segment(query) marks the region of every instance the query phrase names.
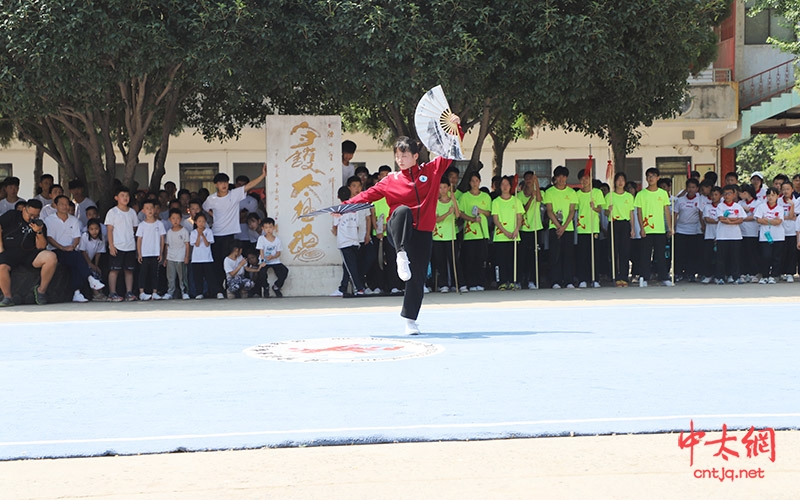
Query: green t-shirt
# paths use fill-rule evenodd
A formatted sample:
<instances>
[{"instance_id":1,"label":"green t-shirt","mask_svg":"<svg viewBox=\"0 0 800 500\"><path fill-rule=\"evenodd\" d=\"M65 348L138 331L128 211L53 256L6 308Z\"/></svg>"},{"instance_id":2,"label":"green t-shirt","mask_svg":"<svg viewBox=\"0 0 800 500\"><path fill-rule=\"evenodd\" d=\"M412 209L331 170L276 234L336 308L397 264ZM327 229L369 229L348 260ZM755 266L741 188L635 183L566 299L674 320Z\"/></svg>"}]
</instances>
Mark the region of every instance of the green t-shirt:
<instances>
[{"instance_id":1,"label":"green t-shirt","mask_svg":"<svg viewBox=\"0 0 800 500\"><path fill-rule=\"evenodd\" d=\"M599 213L591 208L591 202L593 200L595 207L605 208L606 204L601 191L598 189L594 188L589 192L584 192L580 190L576 192L578 200L577 211L577 230L578 234L590 234L599 233Z\"/></svg>"},{"instance_id":2,"label":"green t-shirt","mask_svg":"<svg viewBox=\"0 0 800 500\"><path fill-rule=\"evenodd\" d=\"M666 232L665 221L665 212L664 208L670 205L669 196L665 190L659 188L655 191L644 189L638 192L635 199L634 206L639 208L643 222L642 226L647 234L663 234Z\"/></svg>"},{"instance_id":3,"label":"green t-shirt","mask_svg":"<svg viewBox=\"0 0 800 500\"><path fill-rule=\"evenodd\" d=\"M455 214L451 213L441 222L437 222L435 225L432 237L434 241L452 241L454 238L454 232ZM451 202L444 203L441 201L437 201L436 214L437 219L448 211L452 206L453 202L451 198Z\"/></svg>"},{"instance_id":4,"label":"green t-shirt","mask_svg":"<svg viewBox=\"0 0 800 500\"><path fill-rule=\"evenodd\" d=\"M473 216L473 207L477 206L480 210L490 211L492 207L492 201L489 194L480 191L477 196L469 192L465 192L461 196L458 203L460 211L469 216ZM464 241L474 240L488 239L489 237L487 216L479 215L480 222L472 222L465 219L464 230Z\"/></svg>"},{"instance_id":5,"label":"green t-shirt","mask_svg":"<svg viewBox=\"0 0 800 500\"><path fill-rule=\"evenodd\" d=\"M517 216L524 214L524 209L518 198L513 196L505 201L502 197L497 197L492 203L492 208L491 212L493 216L497 215L499 224L507 231L513 233L516 228ZM497 226L496 226L493 239L494 242L508 242L512 240L505 235ZM517 236L517 241L520 239Z\"/></svg>"},{"instance_id":6,"label":"green t-shirt","mask_svg":"<svg viewBox=\"0 0 800 500\"><path fill-rule=\"evenodd\" d=\"M610 192L606 197L606 207L611 206L611 210L610 219L616 221L630 221L632 212L634 208L634 198L632 194L626 191L621 194Z\"/></svg>"},{"instance_id":7,"label":"green t-shirt","mask_svg":"<svg viewBox=\"0 0 800 500\"><path fill-rule=\"evenodd\" d=\"M380 217L383 216L383 235L386 236L388 218L389 218L390 209L385 197L373 202L374 212L375 210L376 224L373 230L373 235L377 235L377 226L379 223Z\"/></svg>"},{"instance_id":8,"label":"green t-shirt","mask_svg":"<svg viewBox=\"0 0 800 500\"><path fill-rule=\"evenodd\" d=\"M568 186L561 190L557 189L554 185L546 190L543 196L543 203L547 205L551 205L553 213L558 217L558 213L561 212L561 222L565 221L569 214L571 204L577 206L578 200L577 195L574 189ZM573 223L570 219L565 231L574 231ZM550 220L549 225L549 229L556 229L555 224Z\"/></svg>"},{"instance_id":9,"label":"green t-shirt","mask_svg":"<svg viewBox=\"0 0 800 500\"><path fill-rule=\"evenodd\" d=\"M521 229L522 232L532 232L537 231L543 228L541 213L541 202L539 202L534 199L531 203L528 209L524 214L523 219L523 223ZM521 190L517 195L517 197L524 208L532 196L530 197L525 195Z\"/></svg>"}]
</instances>

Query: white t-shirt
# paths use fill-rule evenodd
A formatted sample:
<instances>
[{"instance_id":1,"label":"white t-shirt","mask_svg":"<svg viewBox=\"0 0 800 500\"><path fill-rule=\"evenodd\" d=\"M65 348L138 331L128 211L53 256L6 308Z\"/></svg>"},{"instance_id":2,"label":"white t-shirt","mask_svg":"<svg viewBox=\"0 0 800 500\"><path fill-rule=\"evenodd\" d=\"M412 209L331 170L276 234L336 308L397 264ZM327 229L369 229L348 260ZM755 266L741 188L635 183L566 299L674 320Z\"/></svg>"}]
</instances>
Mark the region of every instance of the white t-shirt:
<instances>
[{"instance_id":1,"label":"white t-shirt","mask_svg":"<svg viewBox=\"0 0 800 500\"><path fill-rule=\"evenodd\" d=\"M69 214L66 220L62 221L57 214L52 214L44 220L47 230L47 236L54 239L58 243L63 246L68 246L73 244L75 238L80 238L81 234L81 222L75 217ZM51 250L56 248L48 243L47 248Z\"/></svg>"},{"instance_id":2,"label":"white t-shirt","mask_svg":"<svg viewBox=\"0 0 800 500\"><path fill-rule=\"evenodd\" d=\"M238 265L245 259L241 255L234 260L227 256L224 260L223 266L225 273L226 279L229 280L233 277L229 274L235 270ZM244 265L235 275L236 276L242 276L244 273Z\"/></svg>"},{"instance_id":3,"label":"white t-shirt","mask_svg":"<svg viewBox=\"0 0 800 500\"><path fill-rule=\"evenodd\" d=\"M112 235L115 248L121 251L136 251L136 242L134 229L139 226L139 221L136 212L129 207L127 211L123 211L116 206L106 213L105 225L114 227Z\"/></svg>"},{"instance_id":4,"label":"white t-shirt","mask_svg":"<svg viewBox=\"0 0 800 500\"><path fill-rule=\"evenodd\" d=\"M76 215L83 225L86 226L88 222L88 218L86 216L86 209L92 206L96 206L94 201L87 197L82 201L80 203L76 203Z\"/></svg>"},{"instance_id":5,"label":"white t-shirt","mask_svg":"<svg viewBox=\"0 0 800 500\"><path fill-rule=\"evenodd\" d=\"M333 219L333 225L337 227L337 248L345 248L353 246L357 246L361 243L358 238L358 218L356 213L349 212Z\"/></svg>"},{"instance_id":6,"label":"white t-shirt","mask_svg":"<svg viewBox=\"0 0 800 500\"><path fill-rule=\"evenodd\" d=\"M57 212L57 208L52 205L53 204L49 204L43 206L40 212L40 218L41 220L45 220L52 215L55 215Z\"/></svg>"},{"instance_id":7,"label":"white t-shirt","mask_svg":"<svg viewBox=\"0 0 800 500\"><path fill-rule=\"evenodd\" d=\"M239 203L245 198L246 194L243 186L230 190L226 196L220 197L215 193L208 197L203 204L203 209L208 212L212 212L214 219L213 230L214 236L219 236L234 235L240 232L239 211Z\"/></svg>"},{"instance_id":8,"label":"white t-shirt","mask_svg":"<svg viewBox=\"0 0 800 500\"><path fill-rule=\"evenodd\" d=\"M716 237L717 241L726 240L742 240L742 235L740 225L726 224L720 222L717 226L717 232ZM717 208L717 217L723 216L731 218L740 218L744 219L746 215L743 207L735 202L731 205L721 202Z\"/></svg>"},{"instance_id":9,"label":"white t-shirt","mask_svg":"<svg viewBox=\"0 0 800 500\"><path fill-rule=\"evenodd\" d=\"M277 235L274 235L274 241L270 241L263 235L258 238L256 245L256 250L263 250L264 256L271 256L282 250L281 242ZM270 260L263 261L269 265L281 264L280 258Z\"/></svg>"},{"instance_id":10,"label":"white t-shirt","mask_svg":"<svg viewBox=\"0 0 800 500\"><path fill-rule=\"evenodd\" d=\"M365 241L366 237L367 229L367 217L370 213L370 210L364 210L356 212L358 219L358 232L359 244Z\"/></svg>"},{"instance_id":11,"label":"white t-shirt","mask_svg":"<svg viewBox=\"0 0 800 500\"><path fill-rule=\"evenodd\" d=\"M754 214L756 218L771 219L779 219L783 220L784 212L782 205L778 203L773 207L769 207L768 203L765 201L755 209ZM759 241L768 241L765 234L769 231L773 241L785 241L785 236L783 224L780 224L776 226L759 224Z\"/></svg>"},{"instance_id":12,"label":"white t-shirt","mask_svg":"<svg viewBox=\"0 0 800 500\"><path fill-rule=\"evenodd\" d=\"M200 263L213 262L213 259L210 245L214 243L214 236L212 230L207 226L203 232L209 244L207 247L203 242L198 246L194 246L198 239L198 230L194 229L190 235L189 241L191 249L191 263Z\"/></svg>"},{"instance_id":13,"label":"white t-shirt","mask_svg":"<svg viewBox=\"0 0 800 500\"><path fill-rule=\"evenodd\" d=\"M1 215L9 211L14 209L15 205L20 201L26 201L21 198L14 202L10 202L6 199L5 198L1 200L0 201L0 215Z\"/></svg>"},{"instance_id":14,"label":"white t-shirt","mask_svg":"<svg viewBox=\"0 0 800 500\"><path fill-rule=\"evenodd\" d=\"M784 218L783 227L785 236L794 236L796 233L795 229L796 225L796 220L787 218L789 214L790 206L794 206L795 217L800 209L800 204L798 204L799 199L791 199L788 203L781 197L779 200L779 204L783 208L784 212Z\"/></svg>"},{"instance_id":15,"label":"white t-shirt","mask_svg":"<svg viewBox=\"0 0 800 500\"><path fill-rule=\"evenodd\" d=\"M257 212L258 208L258 201L254 197L250 196L245 193L246 195L244 199L239 202L239 211L247 209L248 213L252 213Z\"/></svg>"},{"instance_id":16,"label":"white t-shirt","mask_svg":"<svg viewBox=\"0 0 800 500\"><path fill-rule=\"evenodd\" d=\"M743 238L753 238L758 237L759 229L756 220L742 222L741 230ZM755 210L762 202L756 199L752 199L749 203L742 200L738 203L746 210L746 217L752 216Z\"/></svg>"},{"instance_id":17,"label":"white t-shirt","mask_svg":"<svg viewBox=\"0 0 800 500\"><path fill-rule=\"evenodd\" d=\"M717 228L719 224L706 222L705 229L704 240L716 240ZM717 209L721 204L716 207L711 203L709 203L704 207L703 214L704 219L708 218L716 220L717 218Z\"/></svg>"},{"instance_id":18,"label":"white t-shirt","mask_svg":"<svg viewBox=\"0 0 800 500\"><path fill-rule=\"evenodd\" d=\"M165 235L165 230L162 221L158 220L152 223L145 221L141 222L138 227L136 234L137 238L142 238L141 249L141 257L157 257L161 255L162 248L161 245L161 237Z\"/></svg>"},{"instance_id":19,"label":"white t-shirt","mask_svg":"<svg viewBox=\"0 0 800 500\"><path fill-rule=\"evenodd\" d=\"M183 262L186 255L186 245L189 241L190 232L183 227L182 227L177 231L170 229L166 231L167 259L168 261L177 262Z\"/></svg>"},{"instance_id":20,"label":"white t-shirt","mask_svg":"<svg viewBox=\"0 0 800 500\"><path fill-rule=\"evenodd\" d=\"M90 260L93 260L96 254L102 253L106 253L106 243L103 237L96 239L91 239L88 233L83 233L81 236L81 240L79 244L79 250L86 252Z\"/></svg>"},{"instance_id":21,"label":"white t-shirt","mask_svg":"<svg viewBox=\"0 0 800 500\"><path fill-rule=\"evenodd\" d=\"M675 211L677 215L676 229L676 234L691 235L698 235L702 233L700 219L702 209L700 195L696 195L691 199L686 196L677 198L674 202Z\"/></svg>"},{"instance_id":22,"label":"white t-shirt","mask_svg":"<svg viewBox=\"0 0 800 500\"><path fill-rule=\"evenodd\" d=\"M347 180L351 177L355 175L355 166L351 164L350 165L346 165L342 164L342 186L347 186Z\"/></svg>"}]
</instances>

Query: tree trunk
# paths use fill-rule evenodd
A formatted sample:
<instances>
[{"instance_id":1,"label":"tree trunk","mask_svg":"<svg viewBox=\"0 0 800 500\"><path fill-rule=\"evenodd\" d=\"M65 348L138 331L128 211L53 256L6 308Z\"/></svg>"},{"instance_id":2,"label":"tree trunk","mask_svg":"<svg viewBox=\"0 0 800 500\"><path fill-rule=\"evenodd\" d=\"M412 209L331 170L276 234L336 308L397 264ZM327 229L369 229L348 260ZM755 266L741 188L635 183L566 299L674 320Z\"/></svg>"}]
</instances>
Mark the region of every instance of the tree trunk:
<instances>
[{"instance_id":1,"label":"tree trunk","mask_svg":"<svg viewBox=\"0 0 800 500\"><path fill-rule=\"evenodd\" d=\"M43 164L44 150L40 145L36 144L35 150L34 171L34 179L35 183L33 191L34 196L38 194L38 184L39 180L43 174Z\"/></svg>"},{"instance_id":2,"label":"tree trunk","mask_svg":"<svg viewBox=\"0 0 800 500\"><path fill-rule=\"evenodd\" d=\"M504 153L511 141L510 137L505 139L498 138L492 135L493 143L493 162L492 173L493 177L502 175Z\"/></svg>"},{"instance_id":3,"label":"tree trunk","mask_svg":"<svg viewBox=\"0 0 800 500\"><path fill-rule=\"evenodd\" d=\"M166 104L165 115L162 124L161 138L159 147L155 155L153 172L150 180L149 187L150 192L158 192L160 188L162 179L165 174L165 163L169 148L169 144L171 133L177 120L178 102L178 98L177 93L173 93L167 100Z\"/></svg>"},{"instance_id":4,"label":"tree trunk","mask_svg":"<svg viewBox=\"0 0 800 500\"><path fill-rule=\"evenodd\" d=\"M461 191L465 191L469 190L469 180L471 173L479 171L483 166L480 160L483 145L486 139L492 132L493 127L491 98L486 98L484 101L479 124L478 136L470 158L470 162L457 188Z\"/></svg>"},{"instance_id":5,"label":"tree trunk","mask_svg":"<svg viewBox=\"0 0 800 500\"><path fill-rule=\"evenodd\" d=\"M628 147L628 135L624 129L619 127L609 126L608 131L608 137L612 150L615 172L624 172Z\"/></svg>"}]
</instances>

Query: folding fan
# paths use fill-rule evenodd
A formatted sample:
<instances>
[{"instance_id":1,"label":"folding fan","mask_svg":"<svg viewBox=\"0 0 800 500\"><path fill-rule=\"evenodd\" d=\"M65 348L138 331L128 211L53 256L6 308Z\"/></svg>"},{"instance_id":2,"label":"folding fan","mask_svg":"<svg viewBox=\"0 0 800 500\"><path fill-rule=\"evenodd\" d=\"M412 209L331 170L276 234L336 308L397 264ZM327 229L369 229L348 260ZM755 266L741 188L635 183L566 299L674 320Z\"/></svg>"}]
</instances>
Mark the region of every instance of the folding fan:
<instances>
[{"instance_id":1,"label":"folding fan","mask_svg":"<svg viewBox=\"0 0 800 500\"><path fill-rule=\"evenodd\" d=\"M453 114L450 108L441 86L439 85L428 91L420 100L417 106L415 116L415 124L417 133L420 139L429 151L448 159L460 160L464 159L460 143L460 139L457 125L449 121Z\"/></svg>"},{"instance_id":2,"label":"folding fan","mask_svg":"<svg viewBox=\"0 0 800 500\"><path fill-rule=\"evenodd\" d=\"M313 217L319 215L328 213L335 214L343 214L361 211L371 208L373 205L370 203L354 203L350 204L342 204L321 209L305 214L301 217Z\"/></svg>"}]
</instances>

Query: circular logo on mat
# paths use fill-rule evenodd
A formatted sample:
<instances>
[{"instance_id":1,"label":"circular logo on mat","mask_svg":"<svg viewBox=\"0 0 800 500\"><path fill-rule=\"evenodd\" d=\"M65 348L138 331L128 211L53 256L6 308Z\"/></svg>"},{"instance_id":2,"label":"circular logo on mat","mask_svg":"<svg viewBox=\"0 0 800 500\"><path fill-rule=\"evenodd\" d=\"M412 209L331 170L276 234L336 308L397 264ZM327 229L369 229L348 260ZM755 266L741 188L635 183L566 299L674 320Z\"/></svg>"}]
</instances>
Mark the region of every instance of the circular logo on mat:
<instances>
[{"instance_id":1,"label":"circular logo on mat","mask_svg":"<svg viewBox=\"0 0 800 500\"><path fill-rule=\"evenodd\" d=\"M249 348L244 351L247 355L263 359L291 362L368 362L391 361L429 356L444 351L442 346L412 340L363 337L364 338L329 338L296 340L257 345Z\"/></svg>"}]
</instances>

